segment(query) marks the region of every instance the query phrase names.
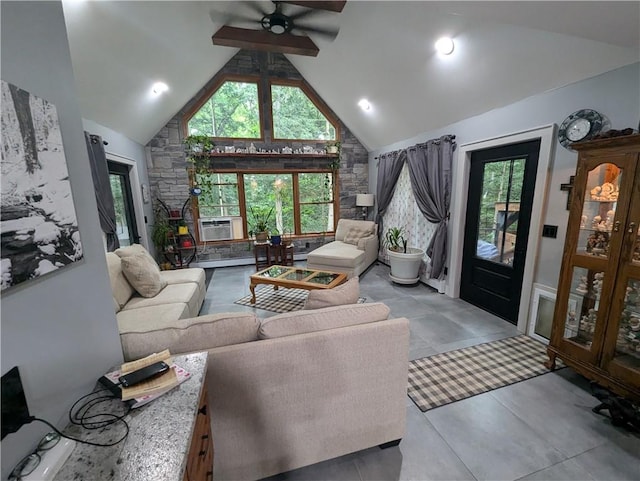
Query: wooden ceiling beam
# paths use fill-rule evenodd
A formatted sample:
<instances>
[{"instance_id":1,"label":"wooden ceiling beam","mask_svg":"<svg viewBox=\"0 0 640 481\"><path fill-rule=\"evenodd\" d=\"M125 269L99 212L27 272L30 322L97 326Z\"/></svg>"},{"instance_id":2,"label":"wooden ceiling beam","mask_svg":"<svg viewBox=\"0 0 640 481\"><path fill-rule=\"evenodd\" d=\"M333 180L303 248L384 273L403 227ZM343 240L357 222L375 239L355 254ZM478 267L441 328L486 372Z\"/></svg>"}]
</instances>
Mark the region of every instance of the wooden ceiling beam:
<instances>
[{"instance_id":1,"label":"wooden ceiling beam","mask_svg":"<svg viewBox=\"0 0 640 481\"><path fill-rule=\"evenodd\" d=\"M256 30L240 28L228 26L222 26L212 37L212 41L214 45L226 46L252 50L257 50L309 56L317 57L319 49L316 45L309 37L294 35L289 33L281 34L274 34L265 30Z\"/></svg>"},{"instance_id":2,"label":"wooden ceiling beam","mask_svg":"<svg viewBox=\"0 0 640 481\"><path fill-rule=\"evenodd\" d=\"M319 9L341 13L346 3L346 0L343 1L283 1L280 3L285 3L297 5L315 9Z\"/></svg>"}]
</instances>

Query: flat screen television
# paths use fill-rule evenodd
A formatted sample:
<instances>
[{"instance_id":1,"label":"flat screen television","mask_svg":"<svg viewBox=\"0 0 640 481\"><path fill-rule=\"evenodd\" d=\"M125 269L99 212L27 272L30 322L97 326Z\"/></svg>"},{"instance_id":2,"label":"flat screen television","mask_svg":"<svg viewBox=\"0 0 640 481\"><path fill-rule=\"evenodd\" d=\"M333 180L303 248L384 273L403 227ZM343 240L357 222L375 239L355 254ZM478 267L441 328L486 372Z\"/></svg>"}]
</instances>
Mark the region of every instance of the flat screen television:
<instances>
[{"instance_id":1,"label":"flat screen television","mask_svg":"<svg viewBox=\"0 0 640 481\"><path fill-rule=\"evenodd\" d=\"M1 381L1 406L2 411L1 416L1 438L3 439L9 434L15 432L32 419L30 415L18 367L16 366L3 375Z\"/></svg>"}]
</instances>

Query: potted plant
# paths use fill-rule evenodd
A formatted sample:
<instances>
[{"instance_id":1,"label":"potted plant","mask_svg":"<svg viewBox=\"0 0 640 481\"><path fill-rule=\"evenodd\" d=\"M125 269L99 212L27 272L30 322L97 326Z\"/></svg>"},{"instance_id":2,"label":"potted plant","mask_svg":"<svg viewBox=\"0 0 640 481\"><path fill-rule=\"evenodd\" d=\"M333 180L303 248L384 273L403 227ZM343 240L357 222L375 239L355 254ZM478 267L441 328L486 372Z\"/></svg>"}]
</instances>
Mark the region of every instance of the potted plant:
<instances>
[{"instance_id":1,"label":"potted plant","mask_svg":"<svg viewBox=\"0 0 640 481\"><path fill-rule=\"evenodd\" d=\"M169 239L173 233L173 229L167 218L166 214L160 210L155 211L155 219L151 234L151 238L156 250L157 258L162 261L164 252L169 244Z\"/></svg>"},{"instance_id":2,"label":"potted plant","mask_svg":"<svg viewBox=\"0 0 640 481\"><path fill-rule=\"evenodd\" d=\"M191 163L194 166L196 173L207 173L209 168L209 154L215 145L213 141L209 136L203 135L188 135L183 141L183 142L187 148L187 162Z\"/></svg>"},{"instance_id":3,"label":"potted plant","mask_svg":"<svg viewBox=\"0 0 640 481\"><path fill-rule=\"evenodd\" d=\"M419 279L419 270L425 253L422 249L411 247L407 247L407 241L405 237L405 232L403 227L389 227L386 232L383 243L385 246L391 269L390 277L393 282L401 284L415 284Z\"/></svg>"},{"instance_id":4,"label":"potted plant","mask_svg":"<svg viewBox=\"0 0 640 481\"><path fill-rule=\"evenodd\" d=\"M266 242L269 237L269 228L271 216L273 212L273 207L267 213L266 208L254 208L253 206L250 208L253 219L252 227L249 233L255 236L256 241L261 242Z\"/></svg>"},{"instance_id":5,"label":"potted plant","mask_svg":"<svg viewBox=\"0 0 640 481\"><path fill-rule=\"evenodd\" d=\"M341 150L341 142L337 141L328 141L326 144L326 150L328 154L339 154Z\"/></svg>"}]
</instances>

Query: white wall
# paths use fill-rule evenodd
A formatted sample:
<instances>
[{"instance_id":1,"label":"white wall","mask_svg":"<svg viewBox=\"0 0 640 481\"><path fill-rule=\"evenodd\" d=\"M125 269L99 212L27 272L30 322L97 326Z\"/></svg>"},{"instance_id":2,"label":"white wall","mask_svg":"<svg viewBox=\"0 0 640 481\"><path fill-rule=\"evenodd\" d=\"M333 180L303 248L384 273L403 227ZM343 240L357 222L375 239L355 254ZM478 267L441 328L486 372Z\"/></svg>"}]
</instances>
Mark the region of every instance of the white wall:
<instances>
[{"instance_id":1,"label":"white wall","mask_svg":"<svg viewBox=\"0 0 640 481\"><path fill-rule=\"evenodd\" d=\"M370 192L374 192L377 180L377 162L374 158L381 153L403 148L447 134L455 134L458 145L479 141L554 123L559 124L571 113L583 108L592 108L609 118L612 129L637 128L640 117L640 62L586 80L528 98L504 107L392 144L370 153L369 166ZM560 191L560 184L568 182L569 176L575 173L577 154L561 147L556 141L555 155L552 161L549 194L544 220L545 224L558 225L558 235L556 239L542 238L534 282L556 288L559 273L566 231L568 212L565 208L567 193ZM454 163L453 171L454 179L459 171ZM537 191L543 192L543 186L536 186ZM451 101L455 101L454 93Z\"/></svg>"},{"instance_id":2,"label":"white wall","mask_svg":"<svg viewBox=\"0 0 640 481\"><path fill-rule=\"evenodd\" d=\"M62 7L59 1L27 2L1 1L1 67L2 79L49 101L57 107L84 254L83 260L40 278L19 285L1 293L1 368L3 374L17 364L20 368L31 413L60 426L66 425L66 413L77 398L90 391L98 377L110 367L122 361L122 357L97 212L96 203L80 111L76 93ZM2 478L6 479L13 465L32 450L48 428L41 423L33 422L1 442Z\"/></svg>"}]
</instances>

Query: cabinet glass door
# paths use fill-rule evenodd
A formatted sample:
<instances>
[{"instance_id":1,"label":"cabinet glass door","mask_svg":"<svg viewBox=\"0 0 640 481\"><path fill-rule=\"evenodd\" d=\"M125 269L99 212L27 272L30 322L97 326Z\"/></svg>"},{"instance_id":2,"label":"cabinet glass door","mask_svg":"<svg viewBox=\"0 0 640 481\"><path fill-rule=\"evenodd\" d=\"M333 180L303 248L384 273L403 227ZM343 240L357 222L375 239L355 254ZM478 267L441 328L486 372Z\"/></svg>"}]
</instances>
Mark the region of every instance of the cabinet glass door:
<instances>
[{"instance_id":1,"label":"cabinet glass door","mask_svg":"<svg viewBox=\"0 0 640 481\"><path fill-rule=\"evenodd\" d=\"M564 328L564 339L571 341L590 351L598 320L598 310L600 306L601 293L604 279L604 272L600 272L586 268L574 267L572 275L571 286L567 307L567 315Z\"/></svg>"},{"instance_id":2,"label":"cabinet glass door","mask_svg":"<svg viewBox=\"0 0 640 481\"><path fill-rule=\"evenodd\" d=\"M640 279L629 279L626 285L622 311L618 320L618 328L614 358L617 363L640 371Z\"/></svg>"},{"instance_id":3,"label":"cabinet glass door","mask_svg":"<svg viewBox=\"0 0 640 481\"><path fill-rule=\"evenodd\" d=\"M622 169L611 163L604 163L596 166L593 170L589 171L580 225L580 231L576 248L577 253L606 258L610 255L611 232L620 228L615 218L617 203L623 176Z\"/></svg>"}]
</instances>

